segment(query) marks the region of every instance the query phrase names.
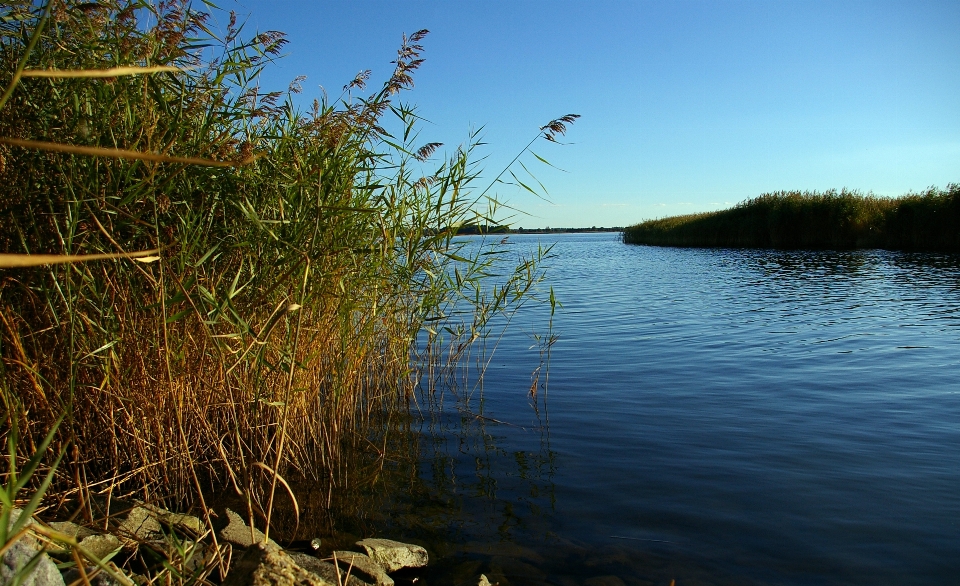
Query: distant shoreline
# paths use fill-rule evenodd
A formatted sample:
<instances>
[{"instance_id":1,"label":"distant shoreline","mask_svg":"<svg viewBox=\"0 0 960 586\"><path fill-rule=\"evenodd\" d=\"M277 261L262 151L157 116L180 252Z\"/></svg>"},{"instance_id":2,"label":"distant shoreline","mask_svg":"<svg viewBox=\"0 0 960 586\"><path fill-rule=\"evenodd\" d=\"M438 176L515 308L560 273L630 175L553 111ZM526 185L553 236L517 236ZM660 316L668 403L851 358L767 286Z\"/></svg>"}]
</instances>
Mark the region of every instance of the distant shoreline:
<instances>
[{"instance_id":1,"label":"distant shoreline","mask_svg":"<svg viewBox=\"0 0 960 586\"><path fill-rule=\"evenodd\" d=\"M625 231L623 227L600 227L578 228L567 227L563 228L511 228L500 226L479 227L471 225L469 226L462 226L457 229L457 236L470 235L520 234L544 234L567 233L598 233L621 232Z\"/></svg>"},{"instance_id":2,"label":"distant shoreline","mask_svg":"<svg viewBox=\"0 0 960 586\"><path fill-rule=\"evenodd\" d=\"M706 248L853 249L877 248L891 250L960 251L960 184L950 184L943 190L933 187L919 194L909 193L897 198L886 198L847 190L820 192L787 192L767 193L726 210L651 220L623 229L623 241L628 244Z\"/></svg>"},{"instance_id":3,"label":"distant shoreline","mask_svg":"<svg viewBox=\"0 0 960 586\"><path fill-rule=\"evenodd\" d=\"M524 234L560 233L590 233L613 232L621 232L625 229L622 227L593 227L589 228L545 228L541 229L537 228L523 228L511 229L509 233Z\"/></svg>"}]
</instances>

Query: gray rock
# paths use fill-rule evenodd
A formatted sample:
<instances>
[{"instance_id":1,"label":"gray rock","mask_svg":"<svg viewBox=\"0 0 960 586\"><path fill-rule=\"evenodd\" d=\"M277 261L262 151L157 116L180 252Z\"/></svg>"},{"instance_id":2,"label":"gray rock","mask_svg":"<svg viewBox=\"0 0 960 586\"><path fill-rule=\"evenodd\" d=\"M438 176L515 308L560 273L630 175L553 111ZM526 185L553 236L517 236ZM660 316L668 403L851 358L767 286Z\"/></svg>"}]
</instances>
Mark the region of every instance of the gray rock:
<instances>
[{"instance_id":1,"label":"gray rock","mask_svg":"<svg viewBox=\"0 0 960 586\"><path fill-rule=\"evenodd\" d=\"M5 552L0 563L0 585L5 586L11 583L17 576L25 573L27 566L32 563L36 563L21 582L21 586L64 586L63 578L53 561L46 554L41 552L40 544L35 538L29 535L23 535ZM8 528L13 526L23 512L18 509L12 509ZM27 525L36 523L31 518Z\"/></svg>"},{"instance_id":2,"label":"gray rock","mask_svg":"<svg viewBox=\"0 0 960 586\"><path fill-rule=\"evenodd\" d=\"M245 524L242 518L236 513L229 509L226 509L226 515L228 519L228 524L219 531L219 539L234 545L246 548L256 543L262 543L265 537L263 533L255 528L252 529L253 537L251 540L251 528ZM272 540L267 540L267 545L268 549L277 550L281 549L278 544Z\"/></svg>"},{"instance_id":3,"label":"gray rock","mask_svg":"<svg viewBox=\"0 0 960 586\"><path fill-rule=\"evenodd\" d=\"M19 521L23 511L18 508L14 508L10 511L8 527L8 532L13 529L14 525ZM41 548L40 543L31 534L27 533L20 537L20 540L37 550ZM29 527L36 524L36 522L31 516L25 523L24 527Z\"/></svg>"},{"instance_id":4,"label":"gray rock","mask_svg":"<svg viewBox=\"0 0 960 586\"><path fill-rule=\"evenodd\" d=\"M203 521L199 518L191 515L174 513L160 507L148 503L137 501L138 506L151 512L161 523L183 529L187 529L198 535L204 531L205 526Z\"/></svg>"},{"instance_id":5,"label":"gray rock","mask_svg":"<svg viewBox=\"0 0 960 586\"><path fill-rule=\"evenodd\" d=\"M361 580L353 574L346 578L346 572L338 570L337 566L307 554L298 552L288 552L288 555L302 568L317 575L321 578L333 584L338 584L342 583L346 586L370 586L368 583Z\"/></svg>"},{"instance_id":6,"label":"gray rock","mask_svg":"<svg viewBox=\"0 0 960 586\"><path fill-rule=\"evenodd\" d=\"M4 553L0 567L0 585L10 584L17 575L23 572L25 567L33 560L34 556L40 556L39 560L29 573L25 579L21 581L21 586L64 586L64 581L59 571L54 563L45 553L41 553L36 549L25 539L21 539Z\"/></svg>"},{"instance_id":7,"label":"gray rock","mask_svg":"<svg viewBox=\"0 0 960 586\"><path fill-rule=\"evenodd\" d=\"M58 532L79 542L85 538L97 534L94 531L72 522L66 521L62 522L50 522L49 525L53 530ZM58 543L48 544L48 553L56 557L61 558L69 555L70 549L67 543Z\"/></svg>"},{"instance_id":8,"label":"gray rock","mask_svg":"<svg viewBox=\"0 0 960 586\"><path fill-rule=\"evenodd\" d=\"M92 535L85 538L79 542L80 546L88 551L100 560L102 560L109 555L121 547L122 543L116 536L108 534L102 535Z\"/></svg>"},{"instance_id":9,"label":"gray rock","mask_svg":"<svg viewBox=\"0 0 960 586\"><path fill-rule=\"evenodd\" d=\"M292 558L280 549L271 549L262 543L257 543L246 550L241 558L232 564L231 569L221 586L338 586L337 582L331 582L326 580L314 573L301 568Z\"/></svg>"},{"instance_id":10,"label":"gray rock","mask_svg":"<svg viewBox=\"0 0 960 586\"><path fill-rule=\"evenodd\" d=\"M364 548L369 556L389 573L404 568L414 568L427 566L429 559L427 551L421 546L384 539L369 538L358 541L356 545Z\"/></svg>"},{"instance_id":11,"label":"gray rock","mask_svg":"<svg viewBox=\"0 0 960 586\"><path fill-rule=\"evenodd\" d=\"M394 586L394 580L388 576L383 567L367 555L359 553L346 551L334 551L332 555L336 557L336 562L343 573L349 571L351 575L355 575L366 582L374 584L377 586Z\"/></svg>"},{"instance_id":12,"label":"gray rock","mask_svg":"<svg viewBox=\"0 0 960 586\"><path fill-rule=\"evenodd\" d=\"M118 528L118 534L128 539L124 545L129 547L139 542L145 542L155 540L162 535L162 527L159 522L149 509L143 507L135 506L128 513L126 519L122 522Z\"/></svg>"}]
</instances>

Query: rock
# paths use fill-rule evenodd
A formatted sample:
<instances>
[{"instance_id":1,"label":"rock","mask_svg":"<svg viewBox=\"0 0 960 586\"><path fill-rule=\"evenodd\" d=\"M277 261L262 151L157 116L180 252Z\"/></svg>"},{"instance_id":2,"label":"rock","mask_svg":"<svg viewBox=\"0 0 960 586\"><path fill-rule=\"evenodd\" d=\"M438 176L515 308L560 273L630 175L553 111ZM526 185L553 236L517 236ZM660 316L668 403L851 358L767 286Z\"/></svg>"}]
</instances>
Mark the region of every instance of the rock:
<instances>
[{"instance_id":1,"label":"rock","mask_svg":"<svg viewBox=\"0 0 960 586\"><path fill-rule=\"evenodd\" d=\"M12 508L9 517L8 532L18 522L23 512L20 508ZM35 546L39 550L40 546L36 539L32 535L26 534L20 538L30 544ZM26 522L25 526L28 527L37 523L32 517L31 517Z\"/></svg>"},{"instance_id":2,"label":"rock","mask_svg":"<svg viewBox=\"0 0 960 586\"><path fill-rule=\"evenodd\" d=\"M123 545L130 547L142 542L152 541L162 535L162 527L152 512L148 509L138 506L134 506L129 512L126 518L119 526L117 532L121 536L128 539Z\"/></svg>"},{"instance_id":3,"label":"rock","mask_svg":"<svg viewBox=\"0 0 960 586\"><path fill-rule=\"evenodd\" d=\"M39 555L40 559L32 569L25 579L20 582L20 586L64 586L64 581L54 562L44 553L40 553L28 540L21 538L4 553L0 567L0 584L6 585L11 583L16 576L23 571L25 566L31 562L35 556Z\"/></svg>"},{"instance_id":4,"label":"rock","mask_svg":"<svg viewBox=\"0 0 960 586\"><path fill-rule=\"evenodd\" d=\"M389 573L405 568L414 568L427 566L429 560L427 551L421 546L403 543L386 539L369 538L358 541L356 545L364 548L369 556Z\"/></svg>"},{"instance_id":5,"label":"rock","mask_svg":"<svg viewBox=\"0 0 960 586\"><path fill-rule=\"evenodd\" d=\"M478 586L495 586L493 585L492 585L484 574L481 574L478 582Z\"/></svg>"},{"instance_id":6,"label":"rock","mask_svg":"<svg viewBox=\"0 0 960 586\"><path fill-rule=\"evenodd\" d=\"M242 518L236 513L229 509L226 509L226 515L228 519L228 524L219 531L219 539L237 546L246 548L256 543L262 543L265 537L263 533L255 528L252 529L253 539L251 539L251 528L245 524ZM279 545L271 539L266 541L268 549L275 550L281 549Z\"/></svg>"},{"instance_id":7,"label":"rock","mask_svg":"<svg viewBox=\"0 0 960 586\"><path fill-rule=\"evenodd\" d=\"M48 524L52 529L79 542L88 537L96 534L96 532L73 522L65 521L63 522L52 522ZM69 556L70 550L65 543L62 545L58 542L48 545L48 553L56 557L61 558L64 556Z\"/></svg>"},{"instance_id":8,"label":"rock","mask_svg":"<svg viewBox=\"0 0 960 586\"><path fill-rule=\"evenodd\" d=\"M191 515L174 513L160 507L145 502L137 501L139 506L149 511L161 522L167 525L192 531L196 535L201 534L205 528L204 522L199 518Z\"/></svg>"},{"instance_id":9,"label":"rock","mask_svg":"<svg viewBox=\"0 0 960 586\"><path fill-rule=\"evenodd\" d=\"M80 546L85 549L98 558L98 560L102 560L109 555L121 547L122 543L116 536L108 534L102 535L92 535L85 538L79 542Z\"/></svg>"},{"instance_id":10,"label":"rock","mask_svg":"<svg viewBox=\"0 0 960 586\"><path fill-rule=\"evenodd\" d=\"M331 582L314 573L301 568L290 556L278 548L272 549L262 543L257 543L246 550L241 558L233 564L222 586L338 586L338 582Z\"/></svg>"},{"instance_id":11,"label":"rock","mask_svg":"<svg viewBox=\"0 0 960 586\"><path fill-rule=\"evenodd\" d=\"M344 586L371 586L351 573L349 579L346 579L346 572L340 571L334 564L325 562L313 556L304 553L296 552L288 552L288 555L302 568L317 575L321 578L333 584L339 584L343 582Z\"/></svg>"},{"instance_id":12,"label":"rock","mask_svg":"<svg viewBox=\"0 0 960 586\"><path fill-rule=\"evenodd\" d=\"M362 580L380 586L394 586L394 580L388 576L383 567L371 558L364 554L346 551L334 551L332 556L335 556L337 563L344 574L349 571L350 575L355 575Z\"/></svg>"},{"instance_id":13,"label":"rock","mask_svg":"<svg viewBox=\"0 0 960 586\"><path fill-rule=\"evenodd\" d=\"M45 553L41 553L40 543L33 537L29 535L23 535L4 552L0 566L0 584L8 585L19 575L25 574L25 567L34 562L34 566L20 581L20 586L64 586L64 580L53 561ZM12 509L8 528L13 526L23 512L18 509ZM31 519L27 522L28 526L36 522Z\"/></svg>"},{"instance_id":14,"label":"rock","mask_svg":"<svg viewBox=\"0 0 960 586\"><path fill-rule=\"evenodd\" d=\"M170 513L164 517L161 517L161 521L180 528L188 529L198 535L202 534L205 529L205 524L201 519L195 516L184 514Z\"/></svg>"}]
</instances>

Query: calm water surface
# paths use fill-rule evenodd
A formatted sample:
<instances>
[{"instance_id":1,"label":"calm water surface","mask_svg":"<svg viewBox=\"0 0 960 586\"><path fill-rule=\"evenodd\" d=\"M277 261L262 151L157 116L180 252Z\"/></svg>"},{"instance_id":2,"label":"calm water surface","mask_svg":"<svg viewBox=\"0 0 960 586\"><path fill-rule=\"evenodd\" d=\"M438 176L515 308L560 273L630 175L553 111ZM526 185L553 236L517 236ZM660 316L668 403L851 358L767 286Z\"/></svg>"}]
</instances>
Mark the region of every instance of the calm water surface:
<instances>
[{"instance_id":1,"label":"calm water surface","mask_svg":"<svg viewBox=\"0 0 960 586\"><path fill-rule=\"evenodd\" d=\"M437 434L420 471L428 486L416 504L417 511L437 510L438 538L449 542L430 585L479 571L495 574L503 584L666 584L675 577L678 584L960 584L960 256L872 251L796 251L675 249L623 245L616 234L511 236L519 250L556 241L549 279L563 305L555 318L546 411L534 412L527 392L539 357L531 333L544 333L545 313L534 311L515 323L493 356L476 410L505 424L475 419L480 431Z\"/></svg>"}]
</instances>

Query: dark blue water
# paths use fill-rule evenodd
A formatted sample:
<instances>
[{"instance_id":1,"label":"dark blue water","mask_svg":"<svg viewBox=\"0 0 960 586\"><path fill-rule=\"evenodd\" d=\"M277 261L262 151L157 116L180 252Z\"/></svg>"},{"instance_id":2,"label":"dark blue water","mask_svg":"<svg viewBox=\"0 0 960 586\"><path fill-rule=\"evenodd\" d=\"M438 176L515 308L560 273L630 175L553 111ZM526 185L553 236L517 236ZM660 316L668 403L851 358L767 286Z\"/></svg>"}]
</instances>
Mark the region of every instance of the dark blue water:
<instances>
[{"instance_id":1,"label":"dark blue water","mask_svg":"<svg viewBox=\"0 0 960 586\"><path fill-rule=\"evenodd\" d=\"M564 307L555 314L548 386L541 371L536 401L527 394L540 356L532 333L545 333L548 314L542 307L518 317L499 343L470 411L513 425L480 419L481 433L447 437L441 450L448 459L423 471L459 508L449 532L466 545L449 553L476 560L506 583L602 584L713 583L816 584L960 584L960 256L874 251L802 251L674 249L623 245L616 234L511 236L519 250L555 241L548 279Z\"/></svg>"}]
</instances>

